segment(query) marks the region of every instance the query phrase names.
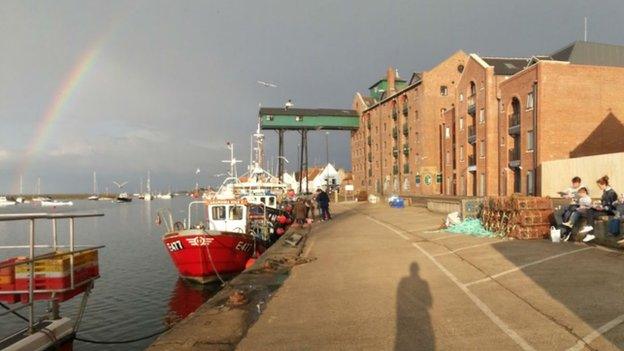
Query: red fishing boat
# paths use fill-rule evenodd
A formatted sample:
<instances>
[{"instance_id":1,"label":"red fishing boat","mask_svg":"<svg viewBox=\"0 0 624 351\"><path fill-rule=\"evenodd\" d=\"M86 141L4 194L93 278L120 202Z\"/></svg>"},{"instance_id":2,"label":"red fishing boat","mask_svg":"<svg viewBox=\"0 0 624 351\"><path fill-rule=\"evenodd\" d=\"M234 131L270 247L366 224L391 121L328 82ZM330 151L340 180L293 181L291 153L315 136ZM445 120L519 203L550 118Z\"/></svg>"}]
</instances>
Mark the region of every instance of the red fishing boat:
<instances>
[{"instance_id":1,"label":"red fishing boat","mask_svg":"<svg viewBox=\"0 0 624 351\"><path fill-rule=\"evenodd\" d=\"M244 200L209 200L190 202L189 207L189 216L183 223L178 221L172 224L171 215L167 224L167 232L162 238L164 244L181 277L202 283L209 282L239 273L244 270L249 259L262 253L267 246L271 224L266 217L262 218L252 214L258 211L249 211L253 207L257 209L257 205L250 205ZM194 225L190 225L192 218L193 206L204 205L205 219Z\"/></svg>"}]
</instances>

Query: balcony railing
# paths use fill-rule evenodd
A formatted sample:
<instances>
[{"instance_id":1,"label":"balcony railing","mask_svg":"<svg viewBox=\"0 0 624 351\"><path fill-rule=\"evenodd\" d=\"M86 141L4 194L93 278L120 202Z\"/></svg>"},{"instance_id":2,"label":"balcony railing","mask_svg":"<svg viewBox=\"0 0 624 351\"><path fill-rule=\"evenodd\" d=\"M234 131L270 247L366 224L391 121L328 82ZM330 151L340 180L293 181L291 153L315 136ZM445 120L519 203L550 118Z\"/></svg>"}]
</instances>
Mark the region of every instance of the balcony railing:
<instances>
[{"instance_id":1,"label":"balcony railing","mask_svg":"<svg viewBox=\"0 0 624 351\"><path fill-rule=\"evenodd\" d=\"M372 162L372 155L369 151L368 156L368 161L371 162Z\"/></svg>"},{"instance_id":2,"label":"balcony railing","mask_svg":"<svg viewBox=\"0 0 624 351\"><path fill-rule=\"evenodd\" d=\"M370 147L372 144L372 140L370 136L368 136L367 139L367 143Z\"/></svg>"},{"instance_id":3,"label":"balcony railing","mask_svg":"<svg viewBox=\"0 0 624 351\"><path fill-rule=\"evenodd\" d=\"M510 150L509 151L509 163L516 162L520 162L520 149L518 148L514 148Z\"/></svg>"},{"instance_id":4,"label":"balcony railing","mask_svg":"<svg viewBox=\"0 0 624 351\"><path fill-rule=\"evenodd\" d=\"M410 151L410 148L408 144L405 144L403 147L403 154L406 156L408 156Z\"/></svg>"},{"instance_id":5,"label":"balcony railing","mask_svg":"<svg viewBox=\"0 0 624 351\"><path fill-rule=\"evenodd\" d=\"M476 166L476 156L474 155L469 155L468 158L468 165L469 167Z\"/></svg>"},{"instance_id":6,"label":"balcony railing","mask_svg":"<svg viewBox=\"0 0 624 351\"><path fill-rule=\"evenodd\" d=\"M397 127L393 127L392 132L392 137L395 139L397 139L398 135L398 132Z\"/></svg>"},{"instance_id":7,"label":"balcony railing","mask_svg":"<svg viewBox=\"0 0 624 351\"><path fill-rule=\"evenodd\" d=\"M509 120L508 118L509 124L509 134L520 134L520 115L519 113L509 114Z\"/></svg>"},{"instance_id":8,"label":"balcony railing","mask_svg":"<svg viewBox=\"0 0 624 351\"><path fill-rule=\"evenodd\" d=\"M397 147L393 147L393 150L392 151L393 155L395 158L398 157L399 151Z\"/></svg>"},{"instance_id":9,"label":"balcony railing","mask_svg":"<svg viewBox=\"0 0 624 351\"><path fill-rule=\"evenodd\" d=\"M403 134L404 136L408 136L409 134L409 127L406 122L405 124L404 122L403 126L402 131L403 129Z\"/></svg>"},{"instance_id":10,"label":"balcony railing","mask_svg":"<svg viewBox=\"0 0 624 351\"><path fill-rule=\"evenodd\" d=\"M475 95L473 94L467 98L468 112L468 114L474 117L475 117L476 111Z\"/></svg>"},{"instance_id":11,"label":"balcony railing","mask_svg":"<svg viewBox=\"0 0 624 351\"><path fill-rule=\"evenodd\" d=\"M403 167L403 172L404 174L408 174L410 172L409 168L409 164L404 164Z\"/></svg>"},{"instance_id":12,"label":"balcony railing","mask_svg":"<svg viewBox=\"0 0 624 351\"><path fill-rule=\"evenodd\" d=\"M395 120L398 118L398 112L396 108L393 108L392 111L392 119Z\"/></svg>"},{"instance_id":13,"label":"balcony railing","mask_svg":"<svg viewBox=\"0 0 624 351\"><path fill-rule=\"evenodd\" d=\"M372 170L370 167L368 170L368 176L371 177L372 177Z\"/></svg>"},{"instance_id":14,"label":"balcony railing","mask_svg":"<svg viewBox=\"0 0 624 351\"><path fill-rule=\"evenodd\" d=\"M393 168L393 175L397 175L399 173L399 169L398 165L394 165Z\"/></svg>"},{"instance_id":15,"label":"balcony railing","mask_svg":"<svg viewBox=\"0 0 624 351\"><path fill-rule=\"evenodd\" d=\"M476 130L475 125L469 125L468 128L468 141L471 145L472 144L476 142Z\"/></svg>"},{"instance_id":16,"label":"balcony railing","mask_svg":"<svg viewBox=\"0 0 624 351\"><path fill-rule=\"evenodd\" d=\"M407 116L408 114L408 108L407 104L404 104L402 110L404 116Z\"/></svg>"}]
</instances>

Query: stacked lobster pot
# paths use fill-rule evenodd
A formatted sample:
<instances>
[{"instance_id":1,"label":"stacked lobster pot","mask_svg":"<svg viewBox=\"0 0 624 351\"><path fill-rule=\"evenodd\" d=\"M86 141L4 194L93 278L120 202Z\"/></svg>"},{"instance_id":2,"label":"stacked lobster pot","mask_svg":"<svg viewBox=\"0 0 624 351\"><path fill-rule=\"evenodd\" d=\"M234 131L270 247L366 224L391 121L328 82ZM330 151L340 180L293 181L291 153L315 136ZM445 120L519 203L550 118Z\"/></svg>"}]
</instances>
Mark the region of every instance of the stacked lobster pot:
<instances>
[{"instance_id":1,"label":"stacked lobster pot","mask_svg":"<svg viewBox=\"0 0 624 351\"><path fill-rule=\"evenodd\" d=\"M550 227L554 212L552 199L548 197L538 197L513 195L504 197L489 197L484 201L482 215L482 221L485 228L501 236L519 239L540 239L548 237Z\"/></svg>"}]
</instances>

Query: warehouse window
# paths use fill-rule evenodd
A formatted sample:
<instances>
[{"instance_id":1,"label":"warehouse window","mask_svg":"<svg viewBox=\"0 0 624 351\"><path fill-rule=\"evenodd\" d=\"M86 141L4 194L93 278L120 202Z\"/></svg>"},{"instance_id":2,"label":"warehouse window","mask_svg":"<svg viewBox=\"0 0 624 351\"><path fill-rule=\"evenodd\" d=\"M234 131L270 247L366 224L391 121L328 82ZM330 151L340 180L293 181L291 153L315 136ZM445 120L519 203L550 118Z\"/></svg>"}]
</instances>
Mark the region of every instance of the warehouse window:
<instances>
[{"instance_id":1,"label":"warehouse window","mask_svg":"<svg viewBox=\"0 0 624 351\"><path fill-rule=\"evenodd\" d=\"M463 146L464 145L460 146L460 161L462 161L463 163L464 157L464 150Z\"/></svg>"},{"instance_id":2,"label":"warehouse window","mask_svg":"<svg viewBox=\"0 0 624 351\"><path fill-rule=\"evenodd\" d=\"M481 110L480 108L479 115L479 123L485 123L485 118L484 111L483 107Z\"/></svg>"},{"instance_id":3,"label":"warehouse window","mask_svg":"<svg viewBox=\"0 0 624 351\"><path fill-rule=\"evenodd\" d=\"M533 151L534 149L534 131L530 130L532 131L527 131L527 151Z\"/></svg>"},{"instance_id":4,"label":"warehouse window","mask_svg":"<svg viewBox=\"0 0 624 351\"><path fill-rule=\"evenodd\" d=\"M451 163L450 155L450 151L447 150L446 153L446 163L449 164Z\"/></svg>"},{"instance_id":5,"label":"warehouse window","mask_svg":"<svg viewBox=\"0 0 624 351\"><path fill-rule=\"evenodd\" d=\"M532 92L528 94L527 97L526 109L529 110L533 109L534 105L534 99L533 92Z\"/></svg>"},{"instance_id":6,"label":"warehouse window","mask_svg":"<svg viewBox=\"0 0 624 351\"><path fill-rule=\"evenodd\" d=\"M480 157L485 157L485 142L486 141L482 140L480 142Z\"/></svg>"},{"instance_id":7,"label":"warehouse window","mask_svg":"<svg viewBox=\"0 0 624 351\"><path fill-rule=\"evenodd\" d=\"M448 139L450 138L450 127L445 127L445 138Z\"/></svg>"},{"instance_id":8,"label":"warehouse window","mask_svg":"<svg viewBox=\"0 0 624 351\"><path fill-rule=\"evenodd\" d=\"M530 171L527 171L527 194L530 195L534 195L535 187L535 180L534 173L532 170L528 170Z\"/></svg>"},{"instance_id":9,"label":"warehouse window","mask_svg":"<svg viewBox=\"0 0 624 351\"><path fill-rule=\"evenodd\" d=\"M463 130L464 126L464 120L463 115L461 118L460 116L459 123L459 130Z\"/></svg>"},{"instance_id":10,"label":"warehouse window","mask_svg":"<svg viewBox=\"0 0 624 351\"><path fill-rule=\"evenodd\" d=\"M443 86L440 87L440 94L443 96L447 96L448 94L448 87L443 85Z\"/></svg>"},{"instance_id":11,"label":"warehouse window","mask_svg":"<svg viewBox=\"0 0 624 351\"><path fill-rule=\"evenodd\" d=\"M485 174L483 173L482 172L479 176L479 196L484 196L485 194Z\"/></svg>"}]
</instances>

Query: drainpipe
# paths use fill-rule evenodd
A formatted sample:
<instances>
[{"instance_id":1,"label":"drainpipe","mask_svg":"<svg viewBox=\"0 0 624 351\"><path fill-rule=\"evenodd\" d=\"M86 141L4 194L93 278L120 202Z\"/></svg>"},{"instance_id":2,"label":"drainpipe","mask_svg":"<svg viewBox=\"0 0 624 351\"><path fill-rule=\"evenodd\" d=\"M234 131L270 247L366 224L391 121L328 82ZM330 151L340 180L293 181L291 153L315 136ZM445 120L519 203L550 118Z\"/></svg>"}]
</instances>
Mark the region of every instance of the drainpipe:
<instances>
[{"instance_id":1,"label":"drainpipe","mask_svg":"<svg viewBox=\"0 0 624 351\"><path fill-rule=\"evenodd\" d=\"M538 97L538 88L537 81L535 81L532 86L533 102L534 106L532 111L533 127L533 138L534 136L533 145L533 168L534 180L533 178L534 195L538 194L538 143L538 126L537 119ZM539 68L537 71L539 77ZM541 185L539 193L541 194Z\"/></svg>"}]
</instances>

